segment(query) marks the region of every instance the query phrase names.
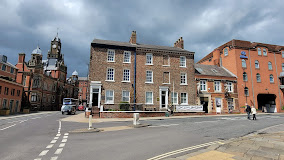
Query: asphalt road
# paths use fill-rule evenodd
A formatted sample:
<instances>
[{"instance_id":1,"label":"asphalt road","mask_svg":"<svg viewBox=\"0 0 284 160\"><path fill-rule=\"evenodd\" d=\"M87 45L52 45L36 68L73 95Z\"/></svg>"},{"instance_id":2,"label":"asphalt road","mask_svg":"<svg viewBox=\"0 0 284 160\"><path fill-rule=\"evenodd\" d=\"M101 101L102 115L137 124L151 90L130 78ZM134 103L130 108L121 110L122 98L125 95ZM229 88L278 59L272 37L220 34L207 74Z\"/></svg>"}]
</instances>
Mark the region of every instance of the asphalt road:
<instances>
[{"instance_id":1,"label":"asphalt road","mask_svg":"<svg viewBox=\"0 0 284 160\"><path fill-rule=\"evenodd\" d=\"M168 119L150 120L140 121L152 125L148 127L89 133L70 133L70 131L81 128L87 128L88 124L71 122L60 121L60 119L71 115L63 115L59 112L54 112L49 114L36 115L0 120L0 160L7 160L17 159L28 160L54 160L58 159L63 160L77 159L84 160L94 159L99 160L108 160L112 159L121 160L133 160L160 159L158 158L152 158L163 154L168 153L165 158L176 157L192 152L205 147L201 147L191 150L185 148L216 141L221 142L227 139L239 137L272 126L284 123L284 115L277 114L265 115L257 115L258 121L248 121L244 115L227 116L217 117L208 116ZM118 126L128 126L133 122L105 122L93 124L94 127L99 128ZM284 128L279 128L279 130L284 130Z\"/></svg>"}]
</instances>

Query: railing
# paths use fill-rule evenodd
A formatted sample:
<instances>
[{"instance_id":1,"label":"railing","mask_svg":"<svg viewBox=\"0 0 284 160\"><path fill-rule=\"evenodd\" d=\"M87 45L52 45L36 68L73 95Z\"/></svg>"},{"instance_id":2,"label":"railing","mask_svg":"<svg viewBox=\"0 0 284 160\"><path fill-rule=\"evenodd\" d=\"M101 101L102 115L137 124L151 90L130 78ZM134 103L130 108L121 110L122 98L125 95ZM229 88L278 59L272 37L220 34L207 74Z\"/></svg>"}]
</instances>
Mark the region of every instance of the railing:
<instances>
[{"instance_id":1,"label":"railing","mask_svg":"<svg viewBox=\"0 0 284 160\"><path fill-rule=\"evenodd\" d=\"M167 111L167 109L166 107L160 108L160 105L143 104L141 103L116 103L114 104L103 104L103 110L106 111ZM169 109L173 109L173 107L169 105L168 106Z\"/></svg>"}]
</instances>

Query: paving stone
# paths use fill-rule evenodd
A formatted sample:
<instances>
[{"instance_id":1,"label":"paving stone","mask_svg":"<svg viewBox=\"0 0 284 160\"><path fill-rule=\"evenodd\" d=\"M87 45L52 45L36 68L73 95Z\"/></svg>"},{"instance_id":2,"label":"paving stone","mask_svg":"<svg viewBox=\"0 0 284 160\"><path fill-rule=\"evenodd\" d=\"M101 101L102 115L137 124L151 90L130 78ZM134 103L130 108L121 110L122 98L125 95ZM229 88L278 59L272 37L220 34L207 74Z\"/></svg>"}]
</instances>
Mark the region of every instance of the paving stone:
<instances>
[{"instance_id":1,"label":"paving stone","mask_svg":"<svg viewBox=\"0 0 284 160\"><path fill-rule=\"evenodd\" d=\"M229 148L225 149L225 153L226 151L231 152L236 152L245 153L250 149L248 148L244 148L236 146L230 146Z\"/></svg>"},{"instance_id":2,"label":"paving stone","mask_svg":"<svg viewBox=\"0 0 284 160\"><path fill-rule=\"evenodd\" d=\"M247 144L241 143L238 147L244 148L257 150L260 146L255 144Z\"/></svg>"},{"instance_id":3,"label":"paving stone","mask_svg":"<svg viewBox=\"0 0 284 160\"><path fill-rule=\"evenodd\" d=\"M279 155L279 160L284 160L284 154L280 154L282 155Z\"/></svg>"},{"instance_id":4,"label":"paving stone","mask_svg":"<svg viewBox=\"0 0 284 160\"><path fill-rule=\"evenodd\" d=\"M252 158L246 158L242 156L236 156L232 157L233 159L238 160L250 160Z\"/></svg>"},{"instance_id":5,"label":"paving stone","mask_svg":"<svg viewBox=\"0 0 284 160\"><path fill-rule=\"evenodd\" d=\"M268 152L277 154L281 155L279 154L284 153L284 148L282 149L274 148L270 148L261 146L259 149L259 150Z\"/></svg>"},{"instance_id":6,"label":"paving stone","mask_svg":"<svg viewBox=\"0 0 284 160\"><path fill-rule=\"evenodd\" d=\"M258 156L254 156L250 159L253 160L275 160L271 158L262 157Z\"/></svg>"},{"instance_id":7,"label":"paving stone","mask_svg":"<svg viewBox=\"0 0 284 160\"><path fill-rule=\"evenodd\" d=\"M267 158L278 159L278 157L279 155L275 153L271 153L266 151L256 150L250 150L244 155L249 155L247 156L251 155L252 157L255 156L266 157Z\"/></svg>"},{"instance_id":8,"label":"paving stone","mask_svg":"<svg viewBox=\"0 0 284 160\"><path fill-rule=\"evenodd\" d=\"M256 142L255 140L255 145L267 147L273 148L274 146L274 144L267 142Z\"/></svg>"}]
</instances>

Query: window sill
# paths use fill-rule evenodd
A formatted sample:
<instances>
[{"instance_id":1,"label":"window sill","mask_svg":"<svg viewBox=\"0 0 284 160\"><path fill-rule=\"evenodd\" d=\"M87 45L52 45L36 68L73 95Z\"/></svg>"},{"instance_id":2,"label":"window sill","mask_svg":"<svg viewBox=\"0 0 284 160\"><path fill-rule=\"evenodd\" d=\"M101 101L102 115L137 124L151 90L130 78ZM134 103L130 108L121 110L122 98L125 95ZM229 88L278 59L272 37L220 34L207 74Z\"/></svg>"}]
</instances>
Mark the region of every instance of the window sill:
<instances>
[{"instance_id":1,"label":"window sill","mask_svg":"<svg viewBox=\"0 0 284 160\"><path fill-rule=\"evenodd\" d=\"M113 105L115 103L112 102L108 102L110 103L104 103L106 104L110 105L109 104Z\"/></svg>"},{"instance_id":2,"label":"window sill","mask_svg":"<svg viewBox=\"0 0 284 160\"><path fill-rule=\"evenodd\" d=\"M172 84L170 83L161 83L164 84Z\"/></svg>"},{"instance_id":3,"label":"window sill","mask_svg":"<svg viewBox=\"0 0 284 160\"><path fill-rule=\"evenodd\" d=\"M274 84L274 82L270 82L270 84Z\"/></svg>"},{"instance_id":4,"label":"window sill","mask_svg":"<svg viewBox=\"0 0 284 160\"><path fill-rule=\"evenodd\" d=\"M188 68L185 66L180 66L180 68Z\"/></svg>"},{"instance_id":5,"label":"window sill","mask_svg":"<svg viewBox=\"0 0 284 160\"><path fill-rule=\"evenodd\" d=\"M161 65L164 67L170 67L170 65Z\"/></svg>"},{"instance_id":6,"label":"window sill","mask_svg":"<svg viewBox=\"0 0 284 160\"><path fill-rule=\"evenodd\" d=\"M130 81L120 81L123 83L130 83Z\"/></svg>"},{"instance_id":7,"label":"window sill","mask_svg":"<svg viewBox=\"0 0 284 160\"><path fill-rule=\"evenodd\" d=\"M115 61L114 61L108 61L106 62L115 63Z\"/></svg>"},{"instance_id":8,"label":"window sill","mask_svg":"<svg viewBox=\"0 0 284 160\"><path fill-rule=\"evenodd\" d=\"M131 64L131 62L122 62L125 64Z\"/></svg>"},{"instance_id":9,"label":"window sill","mask_svg":"<svg viewBox=\"0 0 284 160\"><path fill-rule=\"evenodd\" d=\"M189 84L179 84L182 86L187 86Z\"/></svg>"},{"instance_id":10,"label":"window sill","mask_svg":"<svg viewBox=\"0 0 284 160\"><path fill-rule=\"evenodd\" d=\"M153 66L153 64L144 64L146 65Z\"/></svg>"},{"instance_id":11,"label":"window sill","mask_svg":"<svg viewBox=\"0 0 284 160\"><path fill-rule=\"evenodd\" d=\"M155 105L152 103L145 103L145 105Z\"/></svg>"},{"instance_id":12,"label":"window sill","mask_svg":"<svg viewBox=\"0 0 284 160\"><path fill-rule=\"evenodd\" d=\"M184 104L186 103L182 104L179 105L188 105L188 103Z\"/></svg>"},{"instance_id":13,"label":"window sill","mask_svg":"<svg viewBox=\"0 0 284 160\"><path fill-rule=\"evenodd\" d=\"M153 84L153 82L145 82L145 84Z\"/></svg>"},{"instance_id":14,"label":"window sill","mask_svg":"<svg viewBox=\"0 0 284 160\"><path fill-rule=\"evenodd\" d=\"M104 80L107 82L116 82L113 80Z\"/></svg>"}]
</instances>

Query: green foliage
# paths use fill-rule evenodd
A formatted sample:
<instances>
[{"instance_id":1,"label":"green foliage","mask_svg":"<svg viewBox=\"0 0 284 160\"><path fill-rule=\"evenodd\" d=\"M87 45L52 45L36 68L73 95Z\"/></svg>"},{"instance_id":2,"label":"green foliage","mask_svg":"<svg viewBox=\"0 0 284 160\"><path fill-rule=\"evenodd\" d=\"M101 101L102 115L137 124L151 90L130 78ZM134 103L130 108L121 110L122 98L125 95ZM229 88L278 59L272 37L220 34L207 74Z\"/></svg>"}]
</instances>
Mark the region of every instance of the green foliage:
<instances>
[{"instance_id":1,"label":"green foliage","mask_svg":"<svg viewBox=\"0 0 284 160\"><path fill-rule=\"evenodd\" d=\"M128 102L120 102L119 107L121 112L122 111L129 111L130 105Z\"/></svg>"},{"instance_id":2,"label":"green foliage","mask_svg":"<svg viewBox=\"0 0 284 160\"><path fill-rule=\"evenodd\" d=\"M242 106L239 108L246 108L246 106Z\"/></svg>"},{"instance_id":3,"label":"green foliage","mask_svg":"<svg viewBox=\"0 0 284 160\"><path fill-rule=\"evenodd\" d=\"M284 110L284 106L282 106L282 110Z\"/></svg>"}]
</instances>

